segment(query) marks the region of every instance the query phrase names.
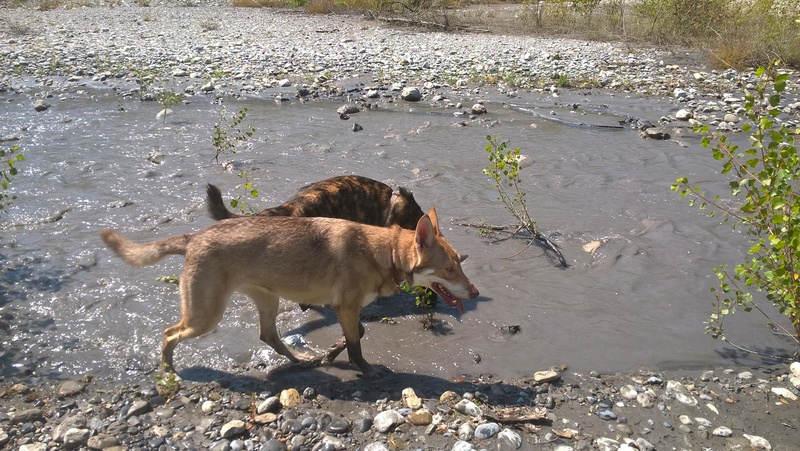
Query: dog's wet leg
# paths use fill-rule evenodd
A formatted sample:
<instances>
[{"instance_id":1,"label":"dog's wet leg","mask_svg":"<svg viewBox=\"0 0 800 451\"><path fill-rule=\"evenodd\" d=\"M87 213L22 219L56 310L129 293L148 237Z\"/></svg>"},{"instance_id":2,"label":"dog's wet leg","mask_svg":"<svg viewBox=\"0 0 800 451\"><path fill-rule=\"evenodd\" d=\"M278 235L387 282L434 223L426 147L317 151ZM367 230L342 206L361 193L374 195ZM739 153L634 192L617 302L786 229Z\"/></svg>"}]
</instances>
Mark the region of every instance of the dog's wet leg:
<instances>
[{"instance_id":1,"label":"dog's wet leg","mask_svg":"<svg viewBox=\"0 0 800 451\"><path fill-rule=\"evenodd\" d=\"M330 346L329 350L326 355L322 357L321 363L328 364L332 363L338 356L342 352L346 349L346 340L344 336ZM360 338L363 338L365 333L365 329L363 325L359 321L359 334Z\"/></svg>"},{"instance_id":2,"label":"dog's wet leg","mask_svg":"<svg viewBox=\"0 0 800 451\"><path fill-rule=\"evenodd\" d=\"M360 339L364 332L364 328L359 319L359 308L340 308L336 309L338 318L343 331L350 362L357 365L365 375L373 375L375 372L369 363L363 357ZM360 306L360 302L351 304Z\"/></svg>"},{"instance_id":3,"label":"dog's wet leg","mask_svg":"<svg viewBox=\"0 0 800 451\"><path fill-rule=\"evenodd\" d=\"M181 341L202 335L210 331L221 321L227 301L231 294L229 290L222 284L204 277L198 277L196 272L185 271L180 279L181 312L183 316L178 323L165 330L162 348L162 370L169 372L175 372L173 362L174 349Z\"/></svg>"},{"instance_id":4,"label":"dog's wet leg","mask_svg":"<svg viewBox=\"0 0 800 451\"><path fill-rule=\"evenodd\" d=\"M276 321L279 307L279 297L264 290L257 287L246 289L245 293L255 304L259 314L259 338L265 343L271 347L279 354L287 358L293 363L307 362L313 360L314 356L303 353L296 355L289 350L281 339L280 335L277 329Z\"/></svg>"}]
</instances>

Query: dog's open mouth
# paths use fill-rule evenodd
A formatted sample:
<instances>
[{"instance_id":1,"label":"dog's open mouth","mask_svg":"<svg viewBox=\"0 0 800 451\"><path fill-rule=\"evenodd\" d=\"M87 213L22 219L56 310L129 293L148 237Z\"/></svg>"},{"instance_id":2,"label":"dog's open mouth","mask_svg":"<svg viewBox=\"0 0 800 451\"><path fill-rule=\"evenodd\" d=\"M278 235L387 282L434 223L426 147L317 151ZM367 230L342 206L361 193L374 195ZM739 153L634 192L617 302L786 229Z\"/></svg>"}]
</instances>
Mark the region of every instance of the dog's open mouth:
<instances>
[{"instance_id":1,"label":"dog's open mouth","mask_svg":"<svg viewBox=\"0 0 800 451\"><path fill-rule=\"evenodd\" d=\"M462 300L455 296L441 284L437 282L434 282L431 287L448 305L456 307L458 309L459 313L463 313L464 309Z\"/></svg>"}]
</instances>

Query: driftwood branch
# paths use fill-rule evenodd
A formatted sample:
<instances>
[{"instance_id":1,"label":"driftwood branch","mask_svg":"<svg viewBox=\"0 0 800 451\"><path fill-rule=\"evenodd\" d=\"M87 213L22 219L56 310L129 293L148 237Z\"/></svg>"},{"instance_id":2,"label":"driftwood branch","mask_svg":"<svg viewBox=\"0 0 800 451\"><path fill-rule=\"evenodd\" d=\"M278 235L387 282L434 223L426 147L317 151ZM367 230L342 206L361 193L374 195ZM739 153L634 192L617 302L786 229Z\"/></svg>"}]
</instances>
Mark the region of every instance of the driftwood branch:
<instances>
[{"instance_id":1,"label":"driftwood branch","mask_svg":"<svg viewBox=\"0 0 800 451\"><path fill-rule=\"evenodd\" d=\"M565 268L569 266L558 245L543 234L537 229L532 231L522 226L517 226L513 232L508 230L515 226L507 225L493 225L478 223L459 223L458 225L507 234L506 237L495 239L495 243L517 237L523 237L530 240L524 248L512 256L505 258L511 258L515 257L536 242L540 243L544 249L547 256L557 260L558 265ZM526 229L532 236L524 236L519 233Z\"/></svg>"}]
</instances>

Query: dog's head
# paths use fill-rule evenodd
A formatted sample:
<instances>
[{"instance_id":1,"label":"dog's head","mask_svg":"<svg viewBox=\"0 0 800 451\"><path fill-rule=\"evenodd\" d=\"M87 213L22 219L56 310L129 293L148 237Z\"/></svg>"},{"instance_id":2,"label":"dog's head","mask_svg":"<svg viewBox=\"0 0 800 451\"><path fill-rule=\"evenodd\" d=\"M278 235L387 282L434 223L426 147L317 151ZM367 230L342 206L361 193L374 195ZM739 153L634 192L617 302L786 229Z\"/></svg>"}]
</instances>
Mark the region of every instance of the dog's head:
<instances>
[{"instance_id":1,"label":"dog's head","mask_svg":"<svg viewBox=\"0 0 800 451\"><path fill-rule=\"evenodd\" d=\"M415 231L415 242L417 253L417 260L413 273L413 280L415 285L423 286L433 289L445 302L463 312L463 305L462 300L476 298L479 294L478 290L464 273L461 267L461 262L465 260L467 256L461 256L445 239L439 230L438 219L435 209L431 208L428 214L419 219Z\"/></svg>"},{"instance_id":2,"label":"dog's head","mask_svg":"<svg viewBox=\"0 0 800 451\"><path fill-rule=\"evenodd\" d=\"M392 193L390 204L390 212L387 227L395 224L399 225L402 229L414 230L419 220L423 215L423 211L414 198L412 193L407 189L400 187L398 191Z\"/></svg>"}]
</instances>

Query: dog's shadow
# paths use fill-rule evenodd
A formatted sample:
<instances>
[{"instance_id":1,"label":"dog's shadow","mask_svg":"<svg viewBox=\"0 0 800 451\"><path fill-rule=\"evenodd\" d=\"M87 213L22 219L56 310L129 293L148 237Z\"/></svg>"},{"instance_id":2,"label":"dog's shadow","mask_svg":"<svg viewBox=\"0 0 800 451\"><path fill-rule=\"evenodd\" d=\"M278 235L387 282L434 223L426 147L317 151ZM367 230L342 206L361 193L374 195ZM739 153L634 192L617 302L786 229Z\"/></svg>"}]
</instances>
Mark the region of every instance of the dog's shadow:
<instances>
[{"instance_id":1,"label":"dog's shadow","mask_svg":"<svg viewBox=\"0 0 800 451\"><path fill-rule=\"evenodd\" d=\"M362 322L384 321L385 319L398 318L416 315L424 318L426 310L416 305L414 296L408 293L401 292L390 296L378 298L362 310L360 318ZM309 320L294 328L281 333L285 336L296 334L304 335L312 331L338 324L338 319L335 312L329 307L312 306L308 309L315 311L316 318ZM434 310L434 321L429 330L436 335L448 335L452 332L452 328L448 326L446 321L437 320L436 315L452 316L458 320L464 314L449 306L439 299L436 303ZM492 301L489 297L479 296L475 298L464 302L464 313L477 310L477 303Z\"/></svg>"},{"instance_id":2,"label":"dog's shadow","mask_svg":"<svg viewBox=\"0 0 800 451\"><path fill-rule=\"evenodd\" d=\"M388 396L392 400L402 399L402 391L409 387L414 388L420 397L435 400L443 393L449 390L460 394L479 391L493 394L492 404L512 405L516 403L518 393L525 388L524 381L515 382L495 381L488 375L471 378L463 377L453 381L433 376L412 373L392 372L380 364L375 367L380 370L381 376L363 377L352 365L345 362L337 362L324 366L308 368L290 364L282 365L267 372L257 369L249 370L243 373L233 373L197 366L187 368L179 372L182 380L198 383L212 383L230 391L246 396L257 394L265 396L277 396L284 390L293 388L302 394L310 388L314 396L320 395L332 400L359 401L373 403Z\"/></svg>"}]
</instances>

